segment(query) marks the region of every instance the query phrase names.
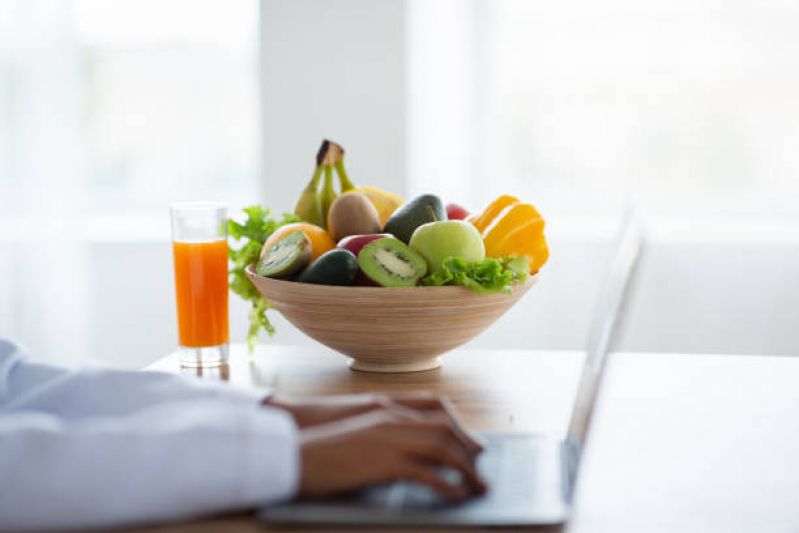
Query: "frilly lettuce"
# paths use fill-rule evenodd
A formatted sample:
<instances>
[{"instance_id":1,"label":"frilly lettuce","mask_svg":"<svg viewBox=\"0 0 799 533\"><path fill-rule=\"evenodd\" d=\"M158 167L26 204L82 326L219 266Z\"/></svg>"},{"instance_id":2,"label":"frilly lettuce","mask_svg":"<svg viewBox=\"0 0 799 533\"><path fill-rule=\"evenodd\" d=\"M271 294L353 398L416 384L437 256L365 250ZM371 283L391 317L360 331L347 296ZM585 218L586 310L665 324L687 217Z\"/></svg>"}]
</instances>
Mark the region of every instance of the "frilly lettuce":
<instances>
[{"instance_id":1,"label":"frilly lettuce","mask_svg":"<svg viewBox=\"0 0 799 533\"><path fill-rule=\"evenodd\" d=\"M228 235L237 241L245 239L245 243L241 248L235 249L229 245L229 257L232 263L230 270L230 289L246 301L250 302L252 306L249 316L250 324L246 338L249 349L252 353L258 342L261 327L270 335L274 334L274 329L265 312L273 307L267 299L263 297L247 277L245 271L246 266L258 260L262 246L271 234L280 227L286 224L303 221L298 217L292 214L283 214L281 221L269 218L270 211L257 205L243 209L248 219L242 224L229 219L228 224Z\"/></svg>"},{"instance_id":2,"label":"frilly lettuce","mask_svg":"<svg viewBox=\"0 0 799 533\"><path fill-rule=\"evenodd\" d=\"M479 294L490 294L500 292L511 293L513 282L523 283L528 277L529 266L528 259L523 257L505 257L500 259L488 258L482 261L467 263L462 257L451 257L445 260L441 269L423 279L420 285L429 286L461 285L469 288Z\"/></svg>"}]
</instances>

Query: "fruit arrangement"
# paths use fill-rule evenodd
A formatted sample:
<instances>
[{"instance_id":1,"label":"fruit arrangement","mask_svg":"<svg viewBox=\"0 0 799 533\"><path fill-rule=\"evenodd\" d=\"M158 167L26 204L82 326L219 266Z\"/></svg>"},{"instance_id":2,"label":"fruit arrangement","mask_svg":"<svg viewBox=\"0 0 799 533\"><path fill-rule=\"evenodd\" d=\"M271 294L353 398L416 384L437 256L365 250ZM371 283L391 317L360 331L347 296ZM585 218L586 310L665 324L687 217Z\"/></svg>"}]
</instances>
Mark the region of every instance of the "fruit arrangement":
<instances>
[{"instance_id":1,"label":"fruit arrangement","mask_svg":"<svg viewBox=\"0 0 799 533\"><path fill-rule=\"evenodd\" d=\"M247 341L251 349L256 345L261 327L271 334L274 330L264 312L272 306L246 278L245 268L252 263L258 276L300 283L346 286L400 287L462 285L480 294L511 292L514 282L522 283L545 264L549 255L544 232L544 220L533 206L509 195L500 196L481 211L471 214L461 206L450 203L445 206L437 195L424 194L406 202L400 196L371 187L355 187L344 169L344 151L341 145L325 140L317 154L315 171L296 204L293 214L284 214L280 220L269 218L269 211L257 206L245 208L245 223L229 221L229 234L235 241L246 240L243 246L231 249L231 290L252 303ZM339 191L334 187L334 173L338 177Z\"/></svg>"}]
</instances>

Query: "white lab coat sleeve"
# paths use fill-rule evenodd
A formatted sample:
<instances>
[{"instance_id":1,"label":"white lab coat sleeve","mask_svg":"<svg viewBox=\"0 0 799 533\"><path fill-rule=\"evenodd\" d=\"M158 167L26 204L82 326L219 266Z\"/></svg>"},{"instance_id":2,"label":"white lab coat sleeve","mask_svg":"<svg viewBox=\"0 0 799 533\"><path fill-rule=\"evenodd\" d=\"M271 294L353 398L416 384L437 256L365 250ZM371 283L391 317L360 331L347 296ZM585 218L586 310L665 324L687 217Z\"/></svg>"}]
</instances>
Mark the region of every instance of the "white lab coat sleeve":
<instances>
[{"instance_id":1,"label":"white lab coat sleeve","mask_svg":"<svg viewBox=\"0 0 799 533\"><path fill-rule=\"evenodd\" d=\"M239 389L223 384L206 382L199 379L152 371L132 371L96 368L70 369L32 361L21 346L8 340L0 339L0 413L24 410L48 412L64 419L76 419L99 416L123 416L163 402L193 400L197 401L214 399L247 406L262 401L269 395L269 391L262 389Z\"/></svg>"},{"instance_id":2,"label":"white lab coat sleeve","mask_svg":"<svg viewBox=\"0 0 799 533\"><path fill-rule=\"evenodd\" d=\"M297 429L291 416L282 410L261 407L252 403L248 406L205 399L162 403L146 408L126 417L102 417L68 420L44 412L20 411L0 415L0 530L102 527L182 519L217 512L244 508L292 498L298 487L299 459Z\"/></svg>"}]
</instances>

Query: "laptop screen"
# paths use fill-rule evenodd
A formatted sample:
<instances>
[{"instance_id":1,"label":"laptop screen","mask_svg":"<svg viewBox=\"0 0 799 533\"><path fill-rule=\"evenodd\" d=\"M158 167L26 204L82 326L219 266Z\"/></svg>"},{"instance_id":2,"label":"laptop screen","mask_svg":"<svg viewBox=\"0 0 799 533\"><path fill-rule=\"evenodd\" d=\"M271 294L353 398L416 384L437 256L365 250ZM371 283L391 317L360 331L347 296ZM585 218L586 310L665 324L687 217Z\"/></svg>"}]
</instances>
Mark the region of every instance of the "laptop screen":
<instances>
[{"instance_id":1,"label":"laptop screen","mask_svg":"<svg viewBox=\"0 0 799 533\"><path fill-rule=\"evenodd\" d=\"M577 468L603 373L606 366L607 357L613 347L624 318L624 309L643 248L643 237L639 227L630 211L625 216L615 242L607 274L597 302L597 306L589 333L586 350L586 357L576 396L566 441L566 445L569 486L573 487Z\"/></svg>"}]
</instances>

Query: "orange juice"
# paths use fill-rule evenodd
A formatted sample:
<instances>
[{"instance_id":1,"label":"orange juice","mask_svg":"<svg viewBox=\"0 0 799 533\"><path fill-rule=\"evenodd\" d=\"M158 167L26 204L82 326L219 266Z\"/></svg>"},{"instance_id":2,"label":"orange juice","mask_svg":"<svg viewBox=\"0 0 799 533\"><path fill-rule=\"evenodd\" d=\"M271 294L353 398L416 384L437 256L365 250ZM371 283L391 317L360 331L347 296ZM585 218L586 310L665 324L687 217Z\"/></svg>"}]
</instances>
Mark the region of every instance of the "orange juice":
<instances>
[{"instance_id":1,"label":"orange juice","mask_svg":"<svg viewBox=\"0 0 799 533\"><path fill-rule=\"evenodd\" d=\"M229 339L228 310L228 252L226 239L203 242L173 242L173 251L176 289L179 341L181 346L195 348L217 346L227 343Z\"/></svg>"}]
</instances>

